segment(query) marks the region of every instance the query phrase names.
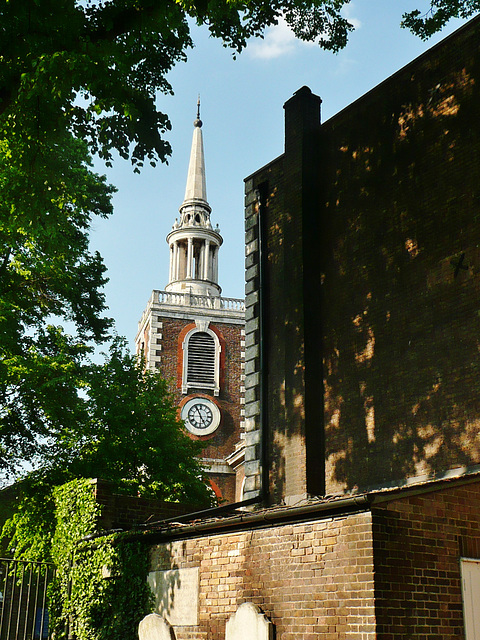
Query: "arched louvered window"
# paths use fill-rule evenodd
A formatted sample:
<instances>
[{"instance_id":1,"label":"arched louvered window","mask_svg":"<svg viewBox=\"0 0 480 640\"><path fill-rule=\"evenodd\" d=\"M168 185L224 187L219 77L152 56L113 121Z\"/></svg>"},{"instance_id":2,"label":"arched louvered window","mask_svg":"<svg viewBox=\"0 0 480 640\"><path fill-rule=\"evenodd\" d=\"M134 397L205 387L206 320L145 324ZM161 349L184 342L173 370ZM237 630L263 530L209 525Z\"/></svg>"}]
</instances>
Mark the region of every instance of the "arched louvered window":
<instances>
[{"instance_id":1,"label":"arched louvered window","mask_svg":"<svg viewBox=\"0 0 480 640\"><path fill-rule=\"evenodd\" d=\"M207 333L199 331L191 336L188 345L187 383L194 383L214 385L215 380L215 342L213 337Z\"/></svg>"},{"instance_id":2,"label":"arched louvered window","mask_svg":"<svg viewBox=\"0 0 480 640\"><path fill-rule=\"evenodd\" d=\"M220 344L218 338L214 332L208 329L204 330L194 329L186 335L183 345L183 361L182 392L187 393L189 389L205 389L212 390L215 396L219 394L220 349Z\"/></svg>"}]
</instances>

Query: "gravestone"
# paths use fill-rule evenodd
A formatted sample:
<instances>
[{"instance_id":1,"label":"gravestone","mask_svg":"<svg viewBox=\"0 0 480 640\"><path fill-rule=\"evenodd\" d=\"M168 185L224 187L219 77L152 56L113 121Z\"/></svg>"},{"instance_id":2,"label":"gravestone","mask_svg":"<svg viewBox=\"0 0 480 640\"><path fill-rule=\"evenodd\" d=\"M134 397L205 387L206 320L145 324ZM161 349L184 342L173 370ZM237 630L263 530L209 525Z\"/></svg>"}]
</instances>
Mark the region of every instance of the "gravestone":
<instances>
[{"instance_id":1,"label":"gravestone","mask_svg":"<svg viewBox=\"0 0 480 640\"><path fill-rule=\"evenodd\" d=\"M226 624L226 640L273 640L273 624L261 611L258 606L252 603L243 603L229 619Z\"/></svg>"},{"instance_id":2,"label":"gravestone","mask_svg":"<svg viewBox=\"0 0 480 640\"><path fill-rule=\"evenodd\" d=\"M199 567L195 568L177 569L162 571L151 571L148 576L148 583L155 597L154 612L165 618L173 626L198 626L199 592Z\"/></svg>"},{"instance_id":3,"label":"gravestone","mask_svg":"<svg viewBox=\"0 0 480 640\"><path fill-rule=\"evenodd\" d=\"M175 636L172 629L162 616L153 613L144 617L139 624L138 632L139 640L175 640Z\"/></svg>"}]
</instances>

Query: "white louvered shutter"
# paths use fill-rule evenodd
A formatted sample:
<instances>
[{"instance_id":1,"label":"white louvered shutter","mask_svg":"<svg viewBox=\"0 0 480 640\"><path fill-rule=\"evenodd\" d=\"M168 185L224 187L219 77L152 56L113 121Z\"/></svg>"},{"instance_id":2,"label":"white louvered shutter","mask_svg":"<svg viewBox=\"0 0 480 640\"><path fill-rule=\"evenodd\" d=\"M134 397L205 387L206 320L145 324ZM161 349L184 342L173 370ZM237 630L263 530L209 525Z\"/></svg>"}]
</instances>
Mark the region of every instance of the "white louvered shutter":
<instances>
[{"instance_id":1,"label":"white louvered shutter","mask_svg":"<svg viewBox=\"0 0 480 640\"><path fill-rule=\"evenodd\" d=\"M215 342L213 337L205 332L197 332L191 336L188 345L187 383L196 383L202 385L213 385L215 382Z\"/></svg>"}]
</instances>

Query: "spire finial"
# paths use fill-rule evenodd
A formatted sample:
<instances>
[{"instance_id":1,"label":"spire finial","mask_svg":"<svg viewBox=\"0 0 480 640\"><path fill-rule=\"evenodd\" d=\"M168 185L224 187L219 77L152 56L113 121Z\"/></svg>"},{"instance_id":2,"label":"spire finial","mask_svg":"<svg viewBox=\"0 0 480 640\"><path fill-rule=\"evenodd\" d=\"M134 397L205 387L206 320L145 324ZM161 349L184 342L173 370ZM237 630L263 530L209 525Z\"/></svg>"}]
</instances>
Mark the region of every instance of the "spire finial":
<instances>
[{"instance_id":1,"label":"spire finial","mask_svg":"<svg viewBox=\"0 0 480 640\"><path fill-rule=\"evenodd\" d=\"M197 117L195 121L194 122L194 126L197 127L201 128L203 123L202 122L200 118L200 95L198 95L197 104Z\"/></svg>"}]
</instances>

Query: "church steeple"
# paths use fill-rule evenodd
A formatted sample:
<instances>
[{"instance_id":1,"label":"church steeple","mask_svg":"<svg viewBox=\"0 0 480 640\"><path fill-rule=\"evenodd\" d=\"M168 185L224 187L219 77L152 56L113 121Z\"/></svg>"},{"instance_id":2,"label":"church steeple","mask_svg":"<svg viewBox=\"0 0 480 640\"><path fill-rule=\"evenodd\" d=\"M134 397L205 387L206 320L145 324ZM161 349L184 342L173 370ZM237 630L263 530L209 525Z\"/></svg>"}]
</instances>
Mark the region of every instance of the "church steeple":
<instances>
[{"instance_id":1,"label":"church steeple","mask_svg":"<svg viewBox=\"0 0 480 640\"><path fill-rule=\"evenodd\" d=\"M201 203L208 209L210 214L211 209L208 205L206 191L205 162L203 144L203 137L201 128L203 123L200 118L200 97L197 103L197 117L194 123L194 130L190 157L184 201L180 211L181 213L184 206L191 201Z\"/></svg>"},{"instance_id":2,"label":"church steeple","mask_svg":"<svg viewBox=\"0 0 480 640\"><path fill-rule=\"evenodd\" d=\"M218 282L218 251L223 241L218 228L213 229L210 220L211 208L207 201L204 150L203 146L202 123L200 119L200 99L197 101L197 117L195 121L184 201L180 207L180 220L175 222L167 238L170 248L170 268L169 281L165 290L202 295L218 296L222 293Z\"/></svg>"}]
</instances>

